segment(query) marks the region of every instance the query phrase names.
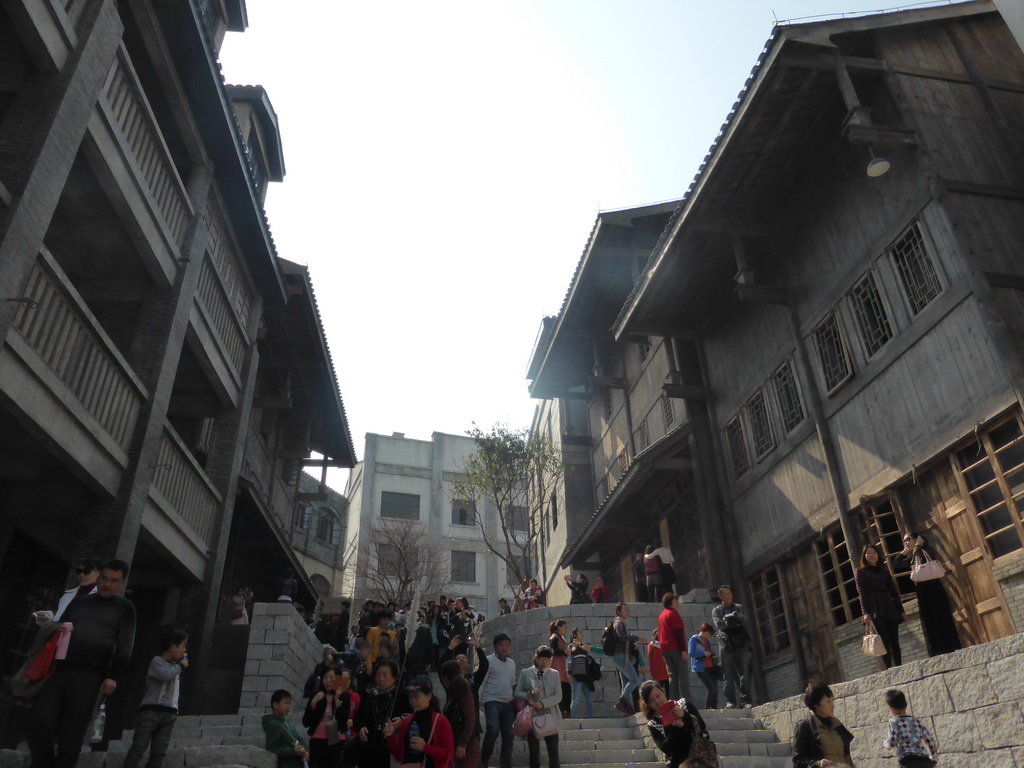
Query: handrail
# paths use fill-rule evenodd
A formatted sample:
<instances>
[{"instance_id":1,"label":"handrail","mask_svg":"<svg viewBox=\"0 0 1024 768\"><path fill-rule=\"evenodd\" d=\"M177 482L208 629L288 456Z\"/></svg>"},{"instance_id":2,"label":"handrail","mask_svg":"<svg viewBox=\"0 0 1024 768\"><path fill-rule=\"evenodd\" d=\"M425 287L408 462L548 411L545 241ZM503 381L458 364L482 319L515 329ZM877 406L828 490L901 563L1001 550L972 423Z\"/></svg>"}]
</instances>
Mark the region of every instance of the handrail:
<instances>
[{"instance_id":1,"label":"handrail","mask_svg":"<svg viewBox=\"0 0 1024 768\"><path fill-rule=\"evenodd\" d=\"M165 424L153 484L167 502L193 530L203 542L209 543L215 518L222 499L220 494L170 424Z\"/></svg>"}]
</instances>

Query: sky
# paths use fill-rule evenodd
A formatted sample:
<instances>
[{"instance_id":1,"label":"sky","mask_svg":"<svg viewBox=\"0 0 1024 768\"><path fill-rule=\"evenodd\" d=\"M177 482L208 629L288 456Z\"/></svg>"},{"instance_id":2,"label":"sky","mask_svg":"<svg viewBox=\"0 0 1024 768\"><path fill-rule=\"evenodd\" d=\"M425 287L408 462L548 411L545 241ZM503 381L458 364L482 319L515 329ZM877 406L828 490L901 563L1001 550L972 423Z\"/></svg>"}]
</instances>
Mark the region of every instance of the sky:
<instances>
[{"instance_id":1,"label":"sky","mask_svg":"<svg viewBox=\"0 0 1024 768\"><path fill-rule=\"evenodd\" d=\"M680 199L717 135L776 22L895 9L881 0L733 0L725 3L690 0L362 0L247 0L249 27L245 33L228 33L220 55L227 83L264 85L279 118L286 170L283 183L269 185L266 208L279 256L309 266L358 458L367 432L429 440L433 431L457 434L500 422L528 428L534 410L525 373L542 317L557 314L598 212ZM329 484L343 487L343 476L333 474ZM902 8L946 3L905 3Z\"/></svg>"}]
</instances>

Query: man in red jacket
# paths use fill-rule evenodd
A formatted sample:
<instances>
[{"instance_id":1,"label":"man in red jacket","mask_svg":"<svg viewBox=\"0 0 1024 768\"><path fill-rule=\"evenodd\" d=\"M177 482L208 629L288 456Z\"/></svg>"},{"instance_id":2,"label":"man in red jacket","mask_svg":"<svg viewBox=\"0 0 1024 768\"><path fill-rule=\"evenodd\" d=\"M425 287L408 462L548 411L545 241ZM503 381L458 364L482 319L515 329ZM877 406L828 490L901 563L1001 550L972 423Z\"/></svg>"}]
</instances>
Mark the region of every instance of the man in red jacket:
<instances>
[{"instance_id":1,"label":"man in red jacket","mask_svg":"<svg viewBox=\"0 0 1024 768\"><path fill-rule=\"evenodd\" d=\"M689 700L691 696L688 679L687 661L688 657L684 623L678 611L679 596L667 591L662 598L663 609L658 619L658 635L665 663L668 668L669 678L670 698L674 700L684 697Z\"/></svg>"}]
</instances>

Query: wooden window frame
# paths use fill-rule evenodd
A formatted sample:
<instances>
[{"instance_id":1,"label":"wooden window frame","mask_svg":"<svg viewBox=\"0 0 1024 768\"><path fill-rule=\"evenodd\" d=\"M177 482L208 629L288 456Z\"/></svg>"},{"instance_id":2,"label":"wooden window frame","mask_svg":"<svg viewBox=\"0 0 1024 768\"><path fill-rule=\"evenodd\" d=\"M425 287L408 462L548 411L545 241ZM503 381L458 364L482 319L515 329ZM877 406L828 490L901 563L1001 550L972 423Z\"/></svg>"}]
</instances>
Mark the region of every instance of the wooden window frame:
<instances>
[{"instance_id":1,"label":"wooden window frame","mask_svg":"<svg viewBox=\"0 0 1024 768\"><path fill-rule=\"evenodd\" d=\"M943 293L945 286L939 266L929 249L923 228L919 220L914 220L893 242L885 251L892 266L900 289L911 317L915 317ZM915 260L926 265L931 271L935 286L935 291L930 297L919 293L916 286L909 285L915 280L908 280L910 264L903 247L905 241L916 236L919 247L912 250L921 254ZM929 282L926 275L925 282Z\"/></svg>"},{"instance_id":2,"label":"wooden window frame","mask_svg":"<svg viewBox=\"0 0 1024 768\"><path fill-rule=\"evenodd\" d=\"M741 413L737 412L726 424L724 430L726 447L729 454L731 468L734 479L738 479L748 473L753 468L746 442L746 431L744 427ZM734 443L734 435L737 439Z\"/></svg>"},{"instance_id":3,"label":"wooden window frame","mask_svg":"<svg viewBox=\"0 0 1024 768\"><path fill-rule=\"evenodd\" d=\"M866 358L870 360L883 350L896 334L889 309L874 270L870 268L855 284L847 294L846 298L858 332L858 337Z\"/></svg>"},{"instance_id":4,"label":"wooden window frame","mask_svg":"<svg viewBox=\"0 0 1024 768\"><path fill-rule=\"evenodd\" d=\"M751 438L751 445L756 461L760 461L774 450L777 445L776 433L765 387L759 387L744 406L747 413L747 420L750 426Z\"/></svg>"},{"instance_id":5,"label":"wooden window frame","mask_svg":"<svg viewBox=\"0 0 1024 768\"><path fill-rule=\"evenodd\" d=\"M823 384L827 395L831 396L853 377L854 371L842 321L837 310L833 308L813 330L811 334L813 343L818 361ZM845 367L845 374L830 383L829 368L822 353L823 348L821 335L828 326L834 326L837 342L836 351L840 353Z\"/></svg>"},{"instance_id":6,"label":"wooden window frame","mask_svg":"<svg viewBox=\"0 0 1024 768\"><path fill-rule=\"evenodd\" d=\"M670 430L675 420L674 406L672 400L664 390L661 394L661 398L662 416L666 433Z\"/></svg>"},{"instance_id":7,"label":"wooden window frame","mask_svg":"<svg viewBox=\"0 0 1024 768\"><path fill-rule=\"evenodd\" d=\"M649 432L647 418L645 417L638 426L636 435L637 451L638 453L646 449L650 444Z\"/></svg>"},{"instance_id":8,"label":"wooden window frame","mask_svg":"<svg viewBox=\"0 0 1024 768\"><path fill-rule=\"evenodd\" d=\"M824 595L827 601L826 606L835 627L848 625L859 619L862 613L854 579L857 562L851 555L845 541L841 525L837 522L822 531L820 537L815 543L815 555L817 560L819 577L821 577ZM849 578L844 577L843 564L848 564ZM835 585L830 585L829 574L835 575ZM842 550L846 552L847 560L842 559L838 553ZM841 622L836 617L840 612L843 618Z\"/></svg>"},{"instance_id":9,"label":"wooden window frame","mask_svg":"<svg viewBox=\"0 0 1024 768\"><path fill-rule=\"evenodd\" d=\"M799 383L792 357L788 357L776 370L771 378L779 413L783 434L787 435L794 431L806 418L807 414L802 401Z\"/></svg>"},{"instance_id":10,"label":"wooden window frame","mask_svg":"<svg viewBox=\"0 0 1024 768\"><path fill-rule=\"evenodd\" d=\"M640 363L644 363L647 359L652 349L652 344L649 337L646 337L641 341L637 345L639 360Z\"/></svg>"},{"instance_id":11,"label":"wooden window frame","mask_svg":"<svg viewBox=\"0 0 1024 768\"><path fill-rule=\"evenodd\" d=\"M792 648L789 619L786 608L786 599L782 575L779 569L773 565L756 574L749 583L754 613L753 617L760 637L762 650L765 655L770 655ZM776 597L771 597L768 579L773 576L777 593ZM783 627L778 627L779 619Z\"/></svg>"},{"instance_id":12,"label":"wooden window frame","mask_svg":"<svg viewBox=\"0 0 1024 768\"><path fill-rule=\"evenodd\" d=\"M916 589L909 577L909 570L898 572L893 563L894 557L903 551L903 535L911 530L895 492L889 492L883 496L865 503L858 511L859 521L864 540L880 547L883 561L896 584L903 602L916 598ZM853 553L859 558L860 553Z\"/></svg>"}]
</instances>

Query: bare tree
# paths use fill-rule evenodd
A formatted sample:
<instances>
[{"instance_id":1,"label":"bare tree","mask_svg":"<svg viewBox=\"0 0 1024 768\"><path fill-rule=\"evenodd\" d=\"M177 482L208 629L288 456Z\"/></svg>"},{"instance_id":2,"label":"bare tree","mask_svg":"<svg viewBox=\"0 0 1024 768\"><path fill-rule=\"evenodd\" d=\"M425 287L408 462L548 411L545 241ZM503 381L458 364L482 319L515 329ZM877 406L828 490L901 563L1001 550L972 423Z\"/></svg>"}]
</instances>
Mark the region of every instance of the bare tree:
<instances>
[{"instance_id":1,"label":"bare tree","mask_svg":"<svg viewBox=\"0 0 1024 768\"><path fill-rule=\"evenodd\" d=\"M518 583L531 576L542 524L542 512L564 476L566 468L559 452L548 438L525 429L511 429L507 425L497 424L486 433L476 427L467 432L476 442L476 449L465 461L461 468L461 474L450 483L452 502L473 508L467 511L474 516L488 550L502 560ZM475 512L487 502L497 510L497 530L490 530L485 516Z\"/></svg>"},{"instance_id":2,"label":"bare tree","mask_svg":"<svg viewBox=\"0 0 1024 768\"><path fill-rule=\"evenodd\" d=\"M434 541L424 525L401 520L377 520L370 526L366 549L356 561L356 575L364 579L368 591L376 598L386 602L393 601L400 606L412 600L418 590L424 594L443 594L451 583L451 569L446 550Z\"/></svg>"}]
</instances>

